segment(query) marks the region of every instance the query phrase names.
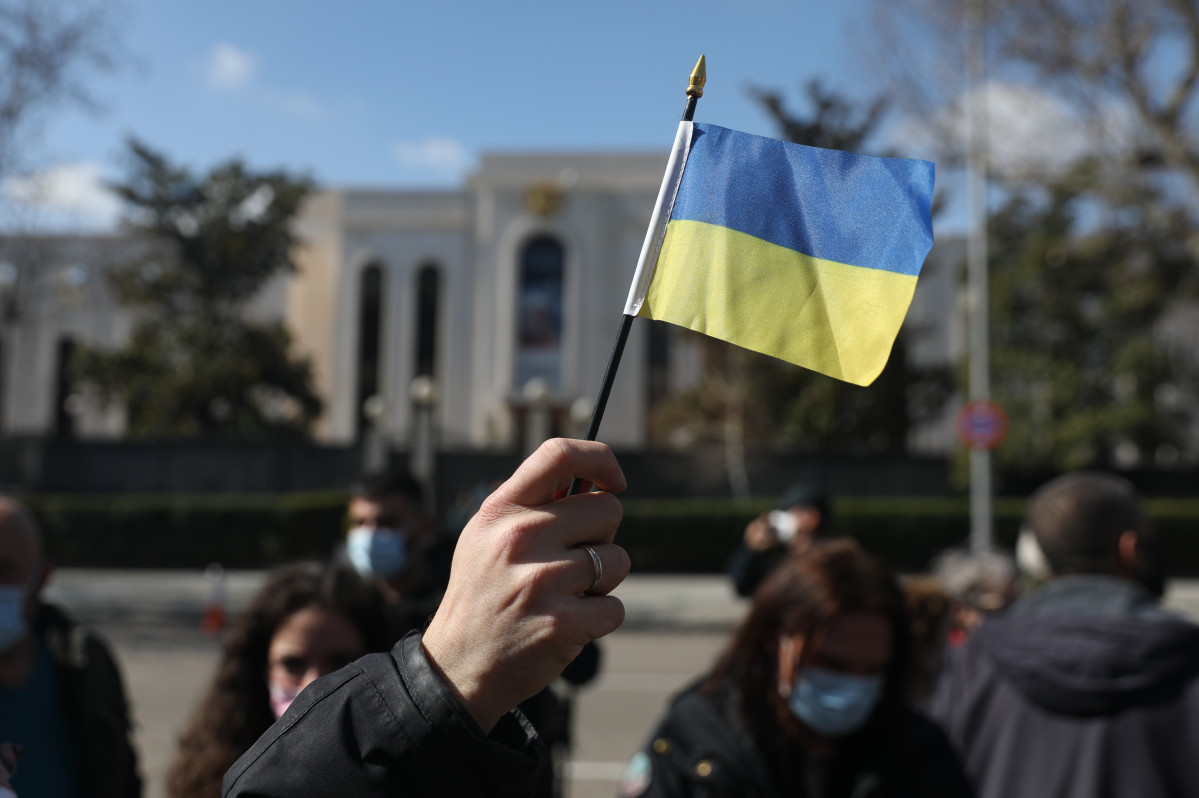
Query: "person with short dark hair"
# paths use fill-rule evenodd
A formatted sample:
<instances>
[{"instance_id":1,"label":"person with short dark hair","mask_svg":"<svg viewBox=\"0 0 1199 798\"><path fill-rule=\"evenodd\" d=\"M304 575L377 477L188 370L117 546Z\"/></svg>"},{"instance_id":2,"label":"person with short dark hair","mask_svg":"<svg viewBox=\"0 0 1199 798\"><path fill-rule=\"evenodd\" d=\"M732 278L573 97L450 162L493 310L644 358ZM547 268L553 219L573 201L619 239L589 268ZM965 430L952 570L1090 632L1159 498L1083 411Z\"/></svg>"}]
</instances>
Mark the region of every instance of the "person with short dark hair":
<instances>
[{"instance_id":1,"label":"person with short dark hair","mask_svg":"<svg viewBox=\"0 0 1199 798\"><path fill-rule=\"evenodd\" d=\"M901 589L891 572L850 540L815 543L803 554L784 559L755 593L750 611L709 673L675 699L644 747L628 764L620 791L625 798L699 798L703 796L774 796L906 798L966 798L970 791L952 748L938 727L907 705L905 695L911 636Z\"/></svg>"},{"instance_id":2,"label":"person with short dark hair","mask_svg":"<svg viewBox=\"0 0 1199 798\"><path fill-rule=\"evenodd\" d=\"M966 646L951 652L930 708L956 744L980 798L1032 795L1068 798L1135 795L1139 798L1182 798L1199 795L1194 741L1199 738L1199 627L1158 606L1166 582L1158 542L1131 484L1115 475L1080 471L1053 479L1031 497L1016 549L1021 569L1046 582L998 615L986 617Z\"/></svg>"},{"instance_id":3,"label":"person with short dark hair","mask_svg":"<svg viewBox=\"0 0 1199 798\"><path fill-rule=\"evenodd\" d=\"M425 507L424 490L418 480L404 471L384 470L364 475L352 488L347 508L348 528L345 539L344 558L365 578L375 580L392 605L397 635L423 626L435 611L448 579L454 541L439 535Z\"/></svg>"},{"instance_id":4,"label":"person with short dark hair","mask_svg":"<svg viewBox=\"0 0 1199 798\"><path fill-rule=\"evenodd\" d=\"M4 771L20 763L11 777L11 788L24 798L47 796L88 796L92 798L137 798L143 793L127 695L118 665L107 644L93 632L73 621L60 609L39 599L53 569L45 554L41 532L29 511L12 499L0 498L0 742L24 746L18 758L13 747L5 750Z\"/></svg>"},{"instance_id":5,"label":"person with short dark hair","mask_svg":"<svg viewBox=\"0 0 1199 798\"><path fill-rule=\"evenodd\" d=\"M738 596L750 597L766 577L790 554L801 554L815 541L817 534L831 528L831 509L827 494L817 486L805 483L794 483L786 490L775 509L758 516L747 525L741 542L729 561L728 572Z\"/></svg>"}]
</instances>

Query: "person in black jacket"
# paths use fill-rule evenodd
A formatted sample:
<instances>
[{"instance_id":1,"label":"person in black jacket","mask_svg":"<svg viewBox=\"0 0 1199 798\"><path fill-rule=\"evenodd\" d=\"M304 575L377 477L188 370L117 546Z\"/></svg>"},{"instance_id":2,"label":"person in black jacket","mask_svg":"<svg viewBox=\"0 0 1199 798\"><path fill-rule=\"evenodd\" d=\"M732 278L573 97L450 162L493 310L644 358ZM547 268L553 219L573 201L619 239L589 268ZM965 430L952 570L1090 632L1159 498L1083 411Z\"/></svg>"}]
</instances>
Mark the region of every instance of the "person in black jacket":
<instances>
[{"instance_id":1,"label":"person in black jacket","mask_svg":"<svg viewBox=\"0 0 1199 798\"><path fill-rule=\"evenodd\" d=\"M942 731L903 701L910 645L903 595L892 573L849 540L814 543L805 554L785 559L756 591L751 609L712 671L674 700L642 750L629 763L620 789L624 798L717 798L734 796L832 798L966 798L971 792L955 755Z\"/></svg>"},{"instance_id":2,"label":"person in black jacket","mask_svg":"<svg viewBox=\"0 0 1199 798\"><path fill-rule=\"evenodd\" d=\"M344 549L336 559L346 561L365 578L375 581L388 599L397 627L397 636L423 627L435 611L447 584L454 543L453 538L438 532L426 509L424 488L416 478L403 470L385 470L365 474L352 487L347 509L347 529Z\"/></svg>"},{"instance_id":3,"label":"person in black jacket","mask_svg":"<svg viewBox=\"0 0 1199 798\"><path fill-rule=\"evenodd\" d=\"M742 540L730 558L727 568L729 576L738 595L749 598L769 574L789 555L802 554L814 541L819 533L826 532L831 526L831 512L828 497L823 490L805 483L795 483L788 488L775 509L757 517L746 526Z\"/></svg>"},{"instance_id":4,"label":"person in black jacket","mask_svg":"<svg viewBox=\"0 0 1199 798\"><path fill-rule=\"evenodd\" d=\"M38 600L52 570L43 553L40 530L28 512L15 501L0 498L0 742L23 746L11 787L24 798L54 795L78 795L87 798L139 798L142 788L126 692L116 663L106 644L92 632L77 624L57 608Z\"/></svg>"},{"instance_id":5,"label":"person in black jacket","mask_svg":"<svg viewBox=\"0 0 1199 798\"><path fill-rule=\"evenodd\" d=\"M1199 737L1199 628L1158 606L1165 579L1158 544L1131 485L1115 475L1082 472L1062 476L1046 484L1031 498L1016 553L1023 571L1049 580L999 615L986 618L972 638L948 659L930 708L959 749L980 798L1027 795L1061 798L1136 796L1140 798L1199 798L1199 770L1195 744Z\"/></svg>"},{"instance_id":6,"label":"person in black jacket","mask_svg":"<svg viewBox=\"0 0 1199 798\"><path fill-rule=\"evenodd\" d=\"M223 794L226 798L351 795L361 798L408 796L526 796L537 784L547 755L535 732L514 707L549 684L580 653L586 643L616 629L624 619L623 604L609 593L626 577L630 565L627 553L612 542L622 513L613 493L625 489L625 480L609 448L600 443L557 439L546 442L486 501L458 539L447 590L427 630L406 635L388 654L369 655L309 685L282 716L225 775ZM564 496L576 477L598 491Z\"/></svg>"}]
</instances>

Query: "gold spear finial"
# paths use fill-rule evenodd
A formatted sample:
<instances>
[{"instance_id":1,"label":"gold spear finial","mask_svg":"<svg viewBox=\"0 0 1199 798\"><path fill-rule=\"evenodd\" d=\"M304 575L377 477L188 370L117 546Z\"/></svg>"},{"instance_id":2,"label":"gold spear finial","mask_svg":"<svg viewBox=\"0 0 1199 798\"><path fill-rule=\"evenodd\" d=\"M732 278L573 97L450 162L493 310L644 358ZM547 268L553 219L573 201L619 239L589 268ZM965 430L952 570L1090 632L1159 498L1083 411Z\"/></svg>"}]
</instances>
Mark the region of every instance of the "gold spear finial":
<instances>
[{"instance_id":1,"label":"gold spear finial","mask_svg":"<svg viewBox=\"0 0 1199 798\"><path fill-rule=\"evenodd\" d=\"M698 98L703 96L703 88L706 82L706 63L705 56L701 54L695 67L690 75L689 85L686 91L688 97Z\"/></svg>"}]
</instances>

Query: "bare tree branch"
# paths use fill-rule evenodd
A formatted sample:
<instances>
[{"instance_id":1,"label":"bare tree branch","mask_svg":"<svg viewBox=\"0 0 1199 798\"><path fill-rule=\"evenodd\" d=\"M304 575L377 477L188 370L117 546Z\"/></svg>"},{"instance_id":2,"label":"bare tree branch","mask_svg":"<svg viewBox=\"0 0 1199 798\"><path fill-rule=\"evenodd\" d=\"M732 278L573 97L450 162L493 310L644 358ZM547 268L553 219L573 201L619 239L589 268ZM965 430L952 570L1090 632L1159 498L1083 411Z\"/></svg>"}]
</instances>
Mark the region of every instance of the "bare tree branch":
<instances>
[{"instance_id":1,"label":"bare tree branch","mask_svg":"<svg viewBox=\"0 0 1199 798\"><path fill-rule=\"evenodd\" d=\"M122 56L113 27L116 8L112 0L90 0L84 3L65 0L0 0L0 178L19 168L22 151L45 113L64 102L95 108L95 100L86 83L98 72L108 71L117 66Z\"/></svg>"}]
</instances>

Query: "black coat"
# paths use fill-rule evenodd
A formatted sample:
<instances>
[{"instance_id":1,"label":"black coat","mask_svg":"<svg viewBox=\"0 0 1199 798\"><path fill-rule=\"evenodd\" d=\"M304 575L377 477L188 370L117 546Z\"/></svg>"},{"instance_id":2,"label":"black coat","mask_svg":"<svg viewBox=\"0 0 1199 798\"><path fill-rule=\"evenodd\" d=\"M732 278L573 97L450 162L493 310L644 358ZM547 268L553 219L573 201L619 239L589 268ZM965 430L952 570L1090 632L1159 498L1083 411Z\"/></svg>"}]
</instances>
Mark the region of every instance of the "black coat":
<instances>
[{"instance_id":1,"label":"black coat","mask_svg":"<svg viewBox=\"0 0 1199 798\"><path fill-rule=\"evenodd\" d=\"M139 773L127 695L119 669L107 645L92 631L76 623L54 605L39 604L33 631L46 644L71 728L75 731L77 747L80 757L79 770L89 798L141 798L142 781Z\"/></svg>"},{"instance_id":2,"label":"black coat","mask_svg":"<svg viewBox=\"0 0 1199 798\"><path fill-rule=\"evenodd\" d=\"M358 798L396 798L400 796L527 796L534 788L545 762L545 748L519 712L503 717L490 736L484 735L425 656L419 634L410 634L399 641L390 653L369 655L310 684L286 712L226 774L222 793L225 798L284 796L295 798L342 795Z\"/></svg>"},{"instance_id":3,"label":"black coat","mask_svg":"<svg viewBox=\"0 0 1199 798\"><path fill-rule=\"evenodd\" d=\"M1178 798L1199 795L1199 628L1158 608L1152 595L1130 581L1102 576L1075 576L1058 578L1013 605L1004 615L986 621L967 645L948 660L930 708L959 749L980 798L1033 795L1045 798Z\"/></svg>"},{"instance_id":4,"label":"black coat","mask_svg":"<svg viewBox=\"0 0 1199 798\"><path fill-rule=\"evenodd\" d=\"M808 798L969 798L970 791L955 754L939 728L912 709L896 708L885 721L876 716L866 730L847 740L837 753L825 760L807 759L772 765L740 721L731 692L704 693L692 688L675 699L643 750L628 764L620 793L628 798L779 798L797 796Z\"/></svg>"}]
</instances>

